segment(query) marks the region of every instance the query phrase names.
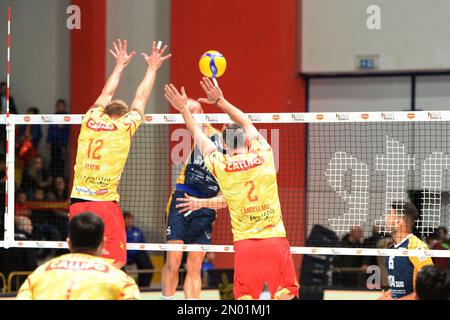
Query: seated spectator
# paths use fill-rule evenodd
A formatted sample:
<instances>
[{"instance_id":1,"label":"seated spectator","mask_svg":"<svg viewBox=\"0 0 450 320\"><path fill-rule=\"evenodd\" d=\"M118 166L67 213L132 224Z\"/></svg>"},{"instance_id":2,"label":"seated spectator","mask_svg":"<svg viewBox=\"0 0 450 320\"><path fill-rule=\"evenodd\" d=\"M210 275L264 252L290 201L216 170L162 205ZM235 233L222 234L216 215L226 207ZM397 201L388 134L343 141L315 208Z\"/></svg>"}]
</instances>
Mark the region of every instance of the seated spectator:
<instances>
[{"instance_id":1,"label":"seated spectator","mask_svg":"<svg viewBox=\"0 0 450 320\"><path fill-rule=\"evenodd\" d=\"M450 239L448 239L448 232L446 228L444 227L439 227L438 229L439 235L439 239L441 244L446 250L450 250Z\"/></svg>"},{"instance_id":2,"label":"seated spectator","mask_svg":"<svg viewBox=\"0 0 450 320\"><path fill-rule=\"evenodd\" d=\"M368 238L364 239L362 246L365 248L377 248L377 245L380 239L382 238L379 231L379 226L375 225L372 228L372 235ZM378 264L377 257L375 256L367 256L363 258L363 269L367 269L367 267L372 265L376 265Z\"/></svg>"},{"instance_id":3,"label":"seated spectator","mask_svg":"<svg viewBox=\"0 0 450 320\"><path fill-rule=\"evenodd\" d=\"M430 250L444 250L446 249L442 246L437 229L436 232L430 233L426 239L426 242ZM437 257L432 257L433 263L433 264L438 266L442 268L443 269L447 269L448 265L448 260L447 258Z\"/></svg>"},{"instance_id":4,"label":"seated spectator","mask_svg":"<svg viewBox=\"0 0 450 320\"><path fill-rule=\"evenodd\" d=\"M0 248L0 272L6 276L7 278L11 272L22 271L33 271L37 266L36 250L33 248L12 248L6 249ZM33 231L31 220L26 217L16 217L15 222L15 240L24 241L32 240L31 235ZM18 276L14 282L13 280L11 290L16 292L27 276Z\"/></svg>"},{"instance_id":5,"label":"seated spectator","mask_svg":"<svg viewBox=\"0 0 450 320\"><path fill-rule=\"evenodd\" d=\"M50 150L51 158L49 168L50 174L53 176L65 176L66 148L68 144L69 138L70 129L69 125L59 124L49 126L47 138L47 145ZM66 107L66 103L64 99L59 99L56 104L56 109L55 114L67 114Z\"/></svg>"},{"instance_id":6,"label":"seated spectator","mask_svg":"<svg viewBox=\"0 0 450 320\"><path fill-rule=\"evenodd\" d=\"M144 234L141 229L134 225L134 215L129 212L124 212L124 218L125 222L127 239L127 243L145 243L145 239ZM138 269L153 269L153 266L146 251L136 250L127 250L127 265L136 264ZM151 273L143 273L138 275L138 283L139 287L145 287L150 285L153 274Z\"/></svg>"},{"instance_id":7,"label":"seated spectator","mask_svg":"<svg viewBox=\"0 0 450 320\"><path fill-rule=\"evenodd\" d=\"M61 233L55 225L53 219L52 221L53 214L50 209L47 208L48 205L45 202L45 194L43 189L37 189L34 193L32 200L29 204L32 210L31 213L31 218L33 225L33 236L36 240L43 241L61 241L65 240ZM42 260L54 255L56 250L50 249L38 248L38 258Z\"/></svg>"},{"instance_id":8,"label":"seated spectator","mask_svg":"<svg viewBox=\"0 0 450 320\"><path fill-rule=\"evenodd\" d=\"M417 274L415 285L415 298L418 300L450 300L450 276L447 270L443 270L443 269L437 266L430 265L422 268Z\"/></svg>"},{"instance_id":9,"label":"seated spectator","mask_svg":"<svg viewBox=\"0 0 450 320\"><path fill-rule=\"evenodd\" d=\"M17 126L18 130L18 135L16 139L16 143L18 150L18 155L22 166L26 166L32 159L38 155L38 150L40 142L42 136L42 132L41 125L37 124L32 125L23 125ZM27 110L27 114L34 115L39 113L39 109L35 107L31 107Z\"/></svg>"},{"instance_id":10,"label":"seated spectator","mask_svg":"<svg viewBox=\"0 0 450 320\"><path fill-rule=\"evenodd\" d=\"M62 206L65 201L67 204L67 208L63 208L53 209L52 221L54 222L55 226L57 226L63 238L66 238L68 234L68 221L69 207L68 205L70 201L68 188L66 183L63 177L56 177L54 180L54 184L51 186L50 191L47 195L47 199L50 201L60 202Z\"/></svg>"},{"instance_id":11,"label":"seated spectator","mask_svg":"<svg viewBox=\"0 0 450 320\"><path fill-rule=\"evenodd\" d=\"M27 203L27 195L26 193L22 191L18 191L16 197L15 213L15 217L21 217L21 216L30 218L31 216L31 212Z\"/></svg>"},{"instance_id":12,"label":"seated spectator","mask_svg":"<svg viewBox=\"0 0 450 320\"><path fill-rule=\"evenodd\" d=\"M351 228L350 232L343 237L341 241L341 246L348 248L361 248L362 246L363 231L360 226L356 226ZM363 271L362 267L363 265L363 256L343 256L337 256L334 260L334 267L341 268L359 268ZM351 287L353 288L361 286L363 278L362 273L356 272L343 272L335 278L340 279L340 284L345 287Z\"/></svg>"},{"instance_id":13,"label":"seated spectator","mask_svg":"<svg viewBox=\"0 0 450 320\"><path fill-rule=\"evenodd\" d=\"M44 168L44 160L40 157L36 157L31 160L30 166L25 169L22 176L21 188L26 192L29 198L33 197L33 194L36 189L41 188L45 191L50 187L52 181Z\"/></svg>"}]
</instances>

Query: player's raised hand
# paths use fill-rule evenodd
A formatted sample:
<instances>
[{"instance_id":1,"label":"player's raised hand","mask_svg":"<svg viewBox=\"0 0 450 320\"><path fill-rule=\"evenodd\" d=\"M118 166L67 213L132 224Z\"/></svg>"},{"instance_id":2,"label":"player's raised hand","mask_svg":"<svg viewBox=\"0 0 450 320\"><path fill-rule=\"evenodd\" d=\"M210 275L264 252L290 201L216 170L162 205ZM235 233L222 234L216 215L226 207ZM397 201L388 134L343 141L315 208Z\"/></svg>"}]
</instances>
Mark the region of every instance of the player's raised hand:
<instances>
[{"instance_id":1,"label":"player's raised hand","mask_svg":"<svg viewBox=\"0 0 450 320\"><path fill-rule=\"evenodd\" d=\"M113 55L116 60L116 66L123 67L123 68L127 66L136 53L137 52L133 51L128 54L127 49L128 51L127 40L124 40L122 44L121 39L117 39L119 40L113 42L114 50L109 50L109 52Z\"/></svg>"},{"instance_id":2,"label":"player's raised hand","mask_svg":"<svg viewBox=\"0 0 450 320\"><path fill-rule=\"evenodd\" d=\"M170 104L176 109L181 112L188 110L188 104L187 106L188 99L184 87L181 87L181 95L173 84L168 85L166 84L164 88L165 93L165 97Z\"/></svg>"},{"instance_id":3,"label":"player's raised hand","mask_svg":"<svg viewBox=\"0 0 450 320\"><path fill-rule=\"evenodd\" d=\"M198 99L198 102L202 103L213 104L217 104L221 98L222 100L223 98L223 94L219 86L215 86L208 77L203 77L201 82L200 83L201 87L205 93L207 97Z\"/></svg>"},{"instance_id":4,"label":"player's raised hand","mask_svg":"<svg viewBox=\"0 0 450 320\"><path fill-rule=\"evenodd\" d=\"M151 68L156 71L160 68L164 61L168 60L171 56L171 54L164 56L163 55L167 48L166 44L161 50L160 47L161 42L159 42L157 47L156 41L152 41L152 51L149 56L145 53L142 53L142 55L148 64L150 68Z\"/></svg>"}]
</instances>

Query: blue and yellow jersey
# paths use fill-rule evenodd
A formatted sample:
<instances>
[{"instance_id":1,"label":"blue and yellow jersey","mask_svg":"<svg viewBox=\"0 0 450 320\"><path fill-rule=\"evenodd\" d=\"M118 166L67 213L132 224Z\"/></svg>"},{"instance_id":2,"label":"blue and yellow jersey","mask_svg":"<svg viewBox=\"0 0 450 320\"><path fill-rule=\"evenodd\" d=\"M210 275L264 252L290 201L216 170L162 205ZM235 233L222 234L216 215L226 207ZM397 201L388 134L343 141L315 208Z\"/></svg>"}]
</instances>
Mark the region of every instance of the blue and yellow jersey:
<instances>
[{"instance_id":1,"label":"blue and yellow jersey","mask_svg":"<svg viewBox=\"0 0 450 320\"><path fill-rule=\"evenodd\" d=\"M424 254L421 256L394 256L386 257L386 261L388 276L388 281L393 299L397 299L410 294L414 292L415 281L417 273L425 266L433 264L432 259ZM414 235L410 234L398 244L394 244L391 248L403 248L407 250L428 250L427 245Z\"/></svg>"},{"instance_id":2,"label":"blue and yellow jersey","mask_svg":"<svg viewBox=\"0 0 450 320\"><path fill-rule=\"evenodd\" d=\"M176 189L187 193L192 196L199 198L211 198L217 196L220 190L217 181L211 173L206 167L204 159L198 147L195 144L185 164L184 165L176 182ZM212 140L219 150L223 150L220 137L220 131L210 125L208 125L204 130L205 134Z\"/></svg>"}]
</instances>

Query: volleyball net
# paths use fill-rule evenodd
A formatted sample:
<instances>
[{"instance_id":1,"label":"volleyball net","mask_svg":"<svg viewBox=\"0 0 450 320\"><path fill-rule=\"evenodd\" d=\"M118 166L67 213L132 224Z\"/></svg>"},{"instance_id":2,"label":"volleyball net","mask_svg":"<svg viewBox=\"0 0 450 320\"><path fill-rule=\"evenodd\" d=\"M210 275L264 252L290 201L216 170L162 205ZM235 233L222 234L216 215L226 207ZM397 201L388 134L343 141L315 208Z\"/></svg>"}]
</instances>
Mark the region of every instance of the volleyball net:
<instances>
[{"instance_id":1,"label":"volleyball net","mask_svg":"<svg viewBox=\"0 0 450 320\"><path fill-rule=\"evenodd\" d=\"M293 254L356 255L366 256L405 255L423 255L424 251L388 249L378 244L389 238L390 230L384 222L393 202L411 201L421 213L413 232L427 242L436 238L439 227L450 228L450 177L447 172L450 168L450 112L379 112L353 113L284 113L247 115L272 146L277 173L279 195L284 223ZM6 164L5 212L1 219L4 227L0 240L1 247L68 248L64 240L67 235L67 217L77 139L82 115L9 115L0 117L0 126L8 133L4 144L8 151L3 158ZM212 233L212 245L200 245L166 244L166 211L168 202L193 147L193 142L180 115L170 114L148 115L134 137L119 189L122 210L134 215L134 224L142 230L145 236L145 243L128 243L128 249L156 251L199 251L234 252L230 219L227 209L218 210ZM231 121L226 114L194 115L199 122L210 124L218 130ZM25 239L17 236L17 228L25 228L29 219L33 227L32 236ZM449 250L427 250L424 254L434 257L450 257ZM346 246L343 241L350 235L358 240L353 246ZM59 138L66 127L71 144ZM41 132L40 142L34 147L37 133ZM376 241L362 241L369 238Z\"/></svg>"}]
</instances>

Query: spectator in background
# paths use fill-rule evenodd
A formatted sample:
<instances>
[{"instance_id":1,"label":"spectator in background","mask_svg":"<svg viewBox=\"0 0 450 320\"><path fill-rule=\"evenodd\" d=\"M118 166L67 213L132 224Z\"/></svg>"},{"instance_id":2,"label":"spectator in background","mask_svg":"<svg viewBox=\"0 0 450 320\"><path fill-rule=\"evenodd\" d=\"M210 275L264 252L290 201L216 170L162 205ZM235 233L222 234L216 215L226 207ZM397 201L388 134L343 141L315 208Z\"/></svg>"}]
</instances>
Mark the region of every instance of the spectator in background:
<instances>
[{"instance_id":1,"label":"spectator in background","mask_svg":"<svg viewBox=\"0 0 450 320\"><path fill-rule=\"evenodd\" d=\"M21 188L27 193L28 197L32 197L35 190L39 188L46 190L51 186L51 179L44 168L44 162L42 158L38 156L32 159L29 166L24 171L22 177Z\"/></svg>"},{"instance_id":2,"label":"spectator in background","mask_svg":"<svg viewBox=\"0 0 450 320\"><path fill-rule=\"evenodd\" d=\"M446 228L444 227L439 227L438 230L440 242L444 249L449 250L450 250L450 241L448 238L448 232Z\"/></svg>"},{"instance_id":3,"label":"spectator in background","mask_svg":"<svg viewBox=\"0 0 450 320\"><path fill-rule=\"evenodd\" d=\"M378 243L381 238L379 226L375 225L373 226L372 227L372 235L364 240L362 246L365 248L377 248ZM367 269L367 267L372 265L376 265L378 264L377 257L375 256L367 256L363 258L363 269Z\"/></svg>"},{"instance_id":4,"label":"spectator in background","mask_svg":"<svg viewBox=\"0 0 450 320\"><path fill-rule=\"evenodd\" d=\"M40 142L42 136L42 132L41 125L37 124L38 125L26 125L18 126L18 135L17 139L18 155L22 165L26 166L30 160L38 155L38 150ZM32 115L39 114L39 109L35 107L29 107L26 113Z\"/></svg>"},{"instance_id":5,"label":"spectator in background","mask_svg":"<svg viewBox=\"0 0 450 320\"><path fill-rule=\"evenodd\" d=\"M0 248L0 272L4 274L7 279L11 272L20 271L33 271L37 266L36 250L33 248L11 248L7 249ZM31 235L33 231L31 220L27 217L21 216L23 217L16 217L15 222L15 240L22 241L27 241L32 240ZM15 278L18 281L13 281L11 290L16 292L27 276L20 276Z\"/></svg>"},{"instance_id":6,"label":"spectator in background","mask_svg":"<svg viewBox=\"0 0 450 320\"><path fill-rule=\"evenodd\" d=\"M31 212L28 206L27 201L27 195L26 193L22 191L18 191L16 195L15 215L15 217L21 217L21 216L30 218L31 216Z\"/></svg>"},{"instance_id":7,"label":"spectator in background","mask_svg":"<svg viewBox=\"0 0 450 320\"><path fill-rule=\"evenodd\" d=\"M215 269L213 262L215 258L215 253L213 252L207 252L205 256L204 260L202 264L201 271L203 283L203 287L208 288L210 287L210 271Z\"/></svg>"},{"instance_id":8,"label":"spectator in background","mask_svg":"<svg viewBox=\"0 0 450 320\"><path fill-rule=\"evenodd\" d=\"M70 129L68 125L60 124L55 124L49 126L47 138L47 145L50 150L51 159L49 169L50 167L50 174L53 176L65 176L66 148L68 144L69 138ZM66 103L64 99L59 99L56 104L56 109L55 114L68 114L66 110Z\"/></svg>"},{"instance_id":9,"label":"spectator in background","mask_svg":"<svg viewBox=\"0 0 450 320\"><path fill-rule=\"evenodd\" d=\"M144 234L141 229L134 225L134 215L129 212L124 212L124 218L126 229L127 243L145 243L145 239ZM127 265L136 264L138 269L153 269L153 266L146 251L134 250L127 250ZM143 273L138 275L138 283L139 287L145 287L150 285L153 274L151 273Z\"/></svg>"},{"instance_id":10,"label":"spectator in background","mask_svg":"<svg viewBox=\"0 0 450 320\"><path fill-rule=\"evenodd\" d=\"M6 97L7 91L7 83L5 82L1 82L0 85L0 100L1 110L1 114L6 114L6 107L7 101ZM10 113L13 114L17 114L17 110L16 107L14 100L12 96L10 96Z\"/></svg>"},{"instance_id":11,"label":"spectator in background","mask_svg":"<svg viewBox=\"0 0 450 320\"><path fill-rule=\"evenodd\" d=\"M63 238L67 238L68 234L68 222L69 206L70 202L69 193L65 179L62 177L57 177L54 179L54 183L51 187L47 195L47 199L50 201L58 202L61 206L58 208L52 210L53 214L52 219L54 222L55 226L57 226ZM64 203L68 204L66 207Z\"/></svg>"},{"instance_id":12,"label":"spectator in background","mask_svg":"<svg viewBox=\"0 0 450 320\"><path fill-rule=\"evenodd\" d=\"M450 300L450 276L447 270L443 270L436 266L430 265L422 268L417 274L415 285L415 298L418 300Z\"/></svg>"},{"instance_id":13,"label":"spectator in background","mask_svg":"<svg viewBox=\"0 0 450 320\"><path fill-rule=\"evenodd\" d=\"M363 232L360 226L356 226L351 228L350 232L343 237L341 241L341 246L348 248L362 248ZM334 267L343 269L354 268L359 268L362 272L363 262L363 257L359 256L337 256L334 261ZM361 286L363 278L361 273L355 270L354 272L349 272L345 270L338 275L337 276L338 280L340 277L340 284L345 287L351 287L353 288Z\"/></svg>"},{"instance_id":14,"label":"spectator in background","mask_svg":"<svg viewBox=\"0 0 450 320\"><path fill-rule=\"evenodd\" d=\"M35 190L33 200L30 204L31 208L32 206L31 218L33 225L33 236L36 240L43 241L61 241L65 240L62 236L58 229L54 224L53 218L53 214L50 209L46 208L45 200L45 194L43 189L39 188ZM55 255L55 249L49 249L39 248L37 254L39 259L45 259Z\"/></svg>"},{"instance_id":15,"label":"spectator in background","mask_svg":"<svg viewBox=\"0 0 450 320\"><path fill-rule=\"evenodd\" d=\"M426 243L428 246L430 250L446 250L442 245L441 240L439 236L439 231L437 230L434 232L429 234L426 239ZM448 259L446 258L436 257L432 257L433 264L438 266L442 268L443 269L447 269L448 267Z\"/></svg>"},{"instance_id":16,"label":"spectator in background","mask_svg":"<svg viewBox=\"0 0 450 320\"><path fill-rule=\"evenodd\" d=\"M6 100L7 87L7 83L5 82L1 82L0 85L0 104L1 114L6 114L7 98ZM6 130L5 126L0 126L0 152L6 152ZM10 96L10 113L13 114L17 114L17 110L12 96Z\"/></svg>"}]
</instances>

